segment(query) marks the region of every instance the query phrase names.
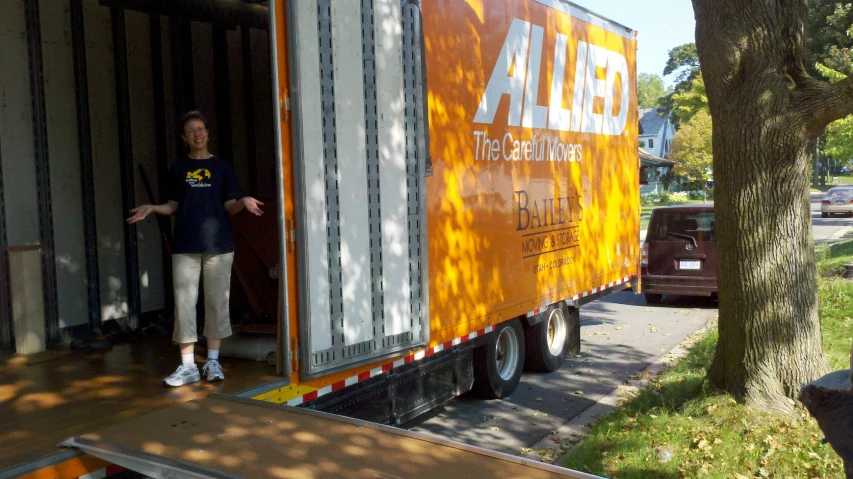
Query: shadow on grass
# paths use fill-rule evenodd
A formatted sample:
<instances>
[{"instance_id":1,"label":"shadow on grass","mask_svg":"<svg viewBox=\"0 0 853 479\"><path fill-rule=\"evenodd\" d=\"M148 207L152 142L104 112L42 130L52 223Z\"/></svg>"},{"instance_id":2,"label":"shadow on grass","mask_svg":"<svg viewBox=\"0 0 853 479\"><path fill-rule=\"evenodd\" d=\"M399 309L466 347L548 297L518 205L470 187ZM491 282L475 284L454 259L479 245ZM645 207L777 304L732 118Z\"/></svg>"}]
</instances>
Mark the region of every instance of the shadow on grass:
<instances>
[{"instance_id":1,"label":"shadow on grass","mask_svg":"<svg viewBox=\"0 0 853 479\"><path fill-rule=\"evenodd\" d=\"M661 430L659 442L651 442L643 435L651 425L645 421L649 418L655 419L660 416L681 414L686 404L693 401L725 395L706 386L705 375L714 353L717 338L715 330L700 340L686 357L652 384L595 425L583 441L573 448L571 452L561 465L569 468L614 478L666 478L684 477L679 471L679 462L676 458L660 461L658 447L667 448L667 434Z\"/></svg>"}]
</instances>

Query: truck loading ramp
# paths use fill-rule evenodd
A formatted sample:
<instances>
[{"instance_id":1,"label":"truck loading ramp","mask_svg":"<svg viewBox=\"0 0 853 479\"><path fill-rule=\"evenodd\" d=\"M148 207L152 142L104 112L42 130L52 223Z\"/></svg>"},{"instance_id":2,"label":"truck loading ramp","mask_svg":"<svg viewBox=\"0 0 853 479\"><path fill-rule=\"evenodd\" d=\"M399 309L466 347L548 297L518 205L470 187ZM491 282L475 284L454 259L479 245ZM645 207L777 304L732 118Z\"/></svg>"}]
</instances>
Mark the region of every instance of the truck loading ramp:
<instances>
[{"instance_id":1,"label":"truck loading ramp","mask_svg":"<svg viewBox=\"0 0 853 479\"><path fill-rule=\"evenodd\" d=\"M599 477L436 437L321 412L222 395L217 395L171 406L156 412L65 441L61 444L148 476L174 479L197 478L378 478L389 479L442 478L561 478L593 479Z\"/></svg>"}]
</instances>

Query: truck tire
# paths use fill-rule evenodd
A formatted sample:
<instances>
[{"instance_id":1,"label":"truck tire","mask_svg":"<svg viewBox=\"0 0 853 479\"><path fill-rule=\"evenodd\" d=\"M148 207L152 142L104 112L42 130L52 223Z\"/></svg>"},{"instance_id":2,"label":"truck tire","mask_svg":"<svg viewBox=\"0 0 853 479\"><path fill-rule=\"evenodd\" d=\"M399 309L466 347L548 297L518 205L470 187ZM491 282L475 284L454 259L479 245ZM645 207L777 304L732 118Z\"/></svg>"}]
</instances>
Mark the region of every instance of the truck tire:
<instances>
[{"instance_id":1,"label":"truck tire","mask_svg":"<svg viewBox=\"0 0 853 479\"><path fill-rule=\"evenodd\" d=\"M661 303L662 298L662 294L661 294L644 293L645 299L648 304L652 304L656 305Z\"/></svg>"},{"instance_id":2,"label":"truck tire","mask_svg":"<svg viewBox=\"0 0 853 479\"><path fill-rule=\"evenodd\" d=\"M556 304L548 307L544 315L544 319L527 329L526 340L526 364L530 370L540 372L552 372L558 370L561 366L569 349L571 330L568 317L562 306Z\"/></svg>"},{"instance_id":3,"label":"truck tire","mask_svg":"<svg viewBox=\"0 0 853 479\"><path fill-rule=\"evenodd\" d=\"M474 371L475 377L474 388L477 393L486 398L495 399L506 397L517 387L523 370L525 354L525 345L523 327L518 319L513 319L497 326L489 338L487 344L474 350Z\"/></svg>"}]
</instances>

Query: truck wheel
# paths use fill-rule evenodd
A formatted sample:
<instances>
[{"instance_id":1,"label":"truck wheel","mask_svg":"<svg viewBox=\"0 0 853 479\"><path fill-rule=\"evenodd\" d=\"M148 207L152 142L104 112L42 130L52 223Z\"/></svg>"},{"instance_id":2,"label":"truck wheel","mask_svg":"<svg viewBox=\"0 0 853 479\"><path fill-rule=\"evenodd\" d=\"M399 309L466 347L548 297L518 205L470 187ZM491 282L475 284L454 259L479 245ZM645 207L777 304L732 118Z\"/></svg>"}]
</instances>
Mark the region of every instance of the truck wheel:
<instances>
[{"instance_id":1,"label":"truck wheel","mask_svg":"<svg viewBox=\"0 0 853 479\"><path fill-rule=\"evenodd\" d=\"M662 299L662 294L661 294L644 293L645 299L648 304L660 304L660 303Z\"/></svg>"},{"instance_id":2,"label":"truck wheel","mask_svg":"<svg viewBox=\"0 0 853 479\"><path fill-rule=\"evenodd\" d=\"M475 349L474 356L474 368L475 378L474 389L482 396L493 399L503 398L510 394L518 385L523 369L525 354L524 332L521 324L518 319L513 319L497 326L491 335L486 345Z\"/></svg>"},{"instance_id":3,"label":"truck wheel","mask_svg":"<svg viewBox=\"0 0 853 479\"><path fill-rule=\"evenodd\" d=\"M528 329L526 339L526 363L531 370L541 372L552 372L557 370L561 367L569 347L570 329L568 319L562 307L558 305L552 305L545 311L545 318L538 323Z\"/></svg>"}]
</instances>

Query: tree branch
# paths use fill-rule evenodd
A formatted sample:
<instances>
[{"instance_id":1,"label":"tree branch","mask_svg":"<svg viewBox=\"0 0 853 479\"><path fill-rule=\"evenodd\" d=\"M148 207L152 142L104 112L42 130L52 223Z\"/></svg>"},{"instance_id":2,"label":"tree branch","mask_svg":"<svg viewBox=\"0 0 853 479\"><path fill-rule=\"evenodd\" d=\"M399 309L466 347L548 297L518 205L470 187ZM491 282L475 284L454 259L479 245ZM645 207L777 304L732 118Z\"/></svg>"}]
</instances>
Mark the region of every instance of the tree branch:
<instances>
[{"instance_id":1,"label":"tree branch","mask_svg":"<svg viewBox=\"0 0 853 479\"><path fill-rule=\"evenodd\" d=\"M797 96L795 110L802 118L804 124L813 132L821 132L829 123L853 114L853 77L848 77L834 84L809 77L800 80L795 96Z\"/></svg>"}]
</instances>

